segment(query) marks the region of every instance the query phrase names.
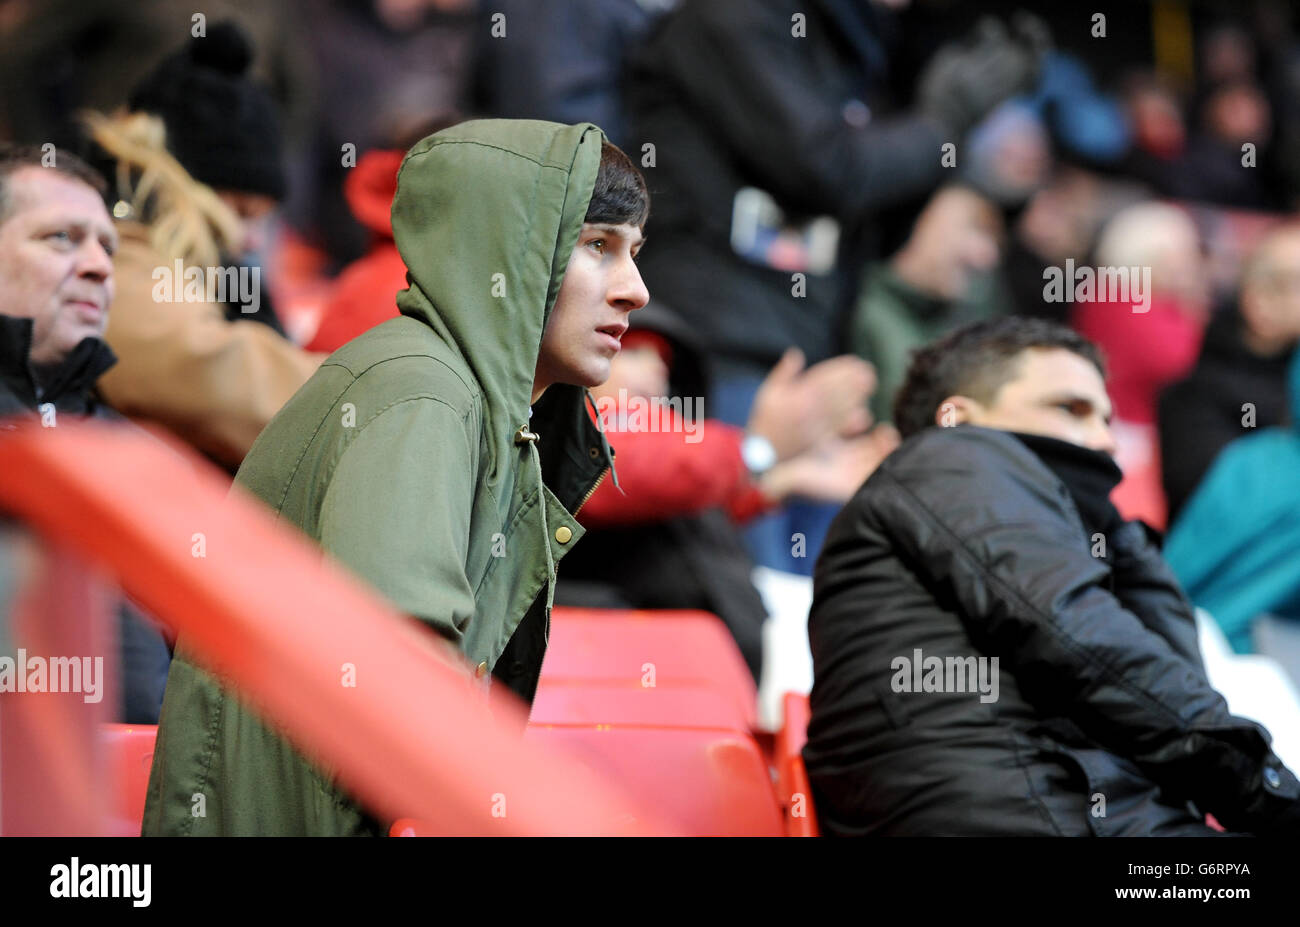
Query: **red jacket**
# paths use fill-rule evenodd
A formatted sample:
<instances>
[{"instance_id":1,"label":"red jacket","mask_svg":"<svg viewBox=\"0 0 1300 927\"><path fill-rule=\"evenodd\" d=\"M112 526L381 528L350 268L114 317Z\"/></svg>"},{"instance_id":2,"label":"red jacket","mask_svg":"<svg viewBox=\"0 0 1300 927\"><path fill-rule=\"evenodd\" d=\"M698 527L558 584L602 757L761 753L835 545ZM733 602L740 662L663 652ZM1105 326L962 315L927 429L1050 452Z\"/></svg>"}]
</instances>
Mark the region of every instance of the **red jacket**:
<instances>
[{"instance_id":1,"label":"red jacket","mask_svg":"<svg viewBox=\"0 0 1300 927\"><path fill-rule=\"evenodd\" d=\"M1076 308L1073 321L1077 331L1101 347L1107 362L1107 388L1117 418L1131 423L1154 424L1156 400L1161 388L1185 377L1196 363L1202 339L1203 324L1190 317L1168 297L1152 297L1148 313L1133 313L1131 304L1111 302L1081 303Z\"/></svg>"},{"instance_id":2,"label":"red jacket","mask_svg":"<svg viewBox=\"0 0 1300 927\"><path fill-rule=\"evenodd\" d=\"M692 435L677 429L681 424L669 408L660 409L659 431L616 431L618 409L602 414L602 423L617 454L616 466L622 493L607 478L581 508L580 521L585 527L605 527L659 521L723 506L735 521L744 521L773 507L753 483L741 455L743 429L711 419L699 423Z\"/></svg>"},{"instance_id":3,"label":"red jacket","mask_svg":"<svg viewBox=\"0 0 1300 927\"><path fill-rule=\"evenodd\" d=\"M375 149L364 154L346 178L343 192L356 218L377 236L370 251L345 269L336 281L334 295L324 309L319 327L307 349L314 351L331 352L367 330L398 315L395 299L397 293L406 287L406 267L393 240L390 210L397 183L397 171L406 152Z\"/></svg>"}]
</instances>

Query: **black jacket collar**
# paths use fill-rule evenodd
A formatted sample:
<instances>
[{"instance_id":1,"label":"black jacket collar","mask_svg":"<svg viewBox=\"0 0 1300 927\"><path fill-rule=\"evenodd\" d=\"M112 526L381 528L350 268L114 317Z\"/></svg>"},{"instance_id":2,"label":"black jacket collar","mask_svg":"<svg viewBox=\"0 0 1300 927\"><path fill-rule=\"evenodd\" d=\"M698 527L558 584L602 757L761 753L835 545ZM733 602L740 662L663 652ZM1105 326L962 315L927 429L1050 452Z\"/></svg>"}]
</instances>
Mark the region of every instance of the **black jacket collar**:
<instances>
[{"instance_id":1,"label":"black jacket collar","mask_svg":"<svg viewBox=\"0 0 1300 927\"><path fill-rule=\"evenodd\" d=\"M1069 491L1089 532L1109 533L1122 522L1122 518L1110 500L1110 494L1122 479L1122 472L1111 456L1105 452L1092 450L1066 441L1040 435L1009 432L1035 454L1043 464L1057 476Z\"/></svg>"},{"instance_id":2,"label":"black jacket collar","mask_svg":"<svg viewBox=\"0 0 1300 927\"><path fill-rule=\"evenodd\" d=\"M57 408L89 414L95 405L93 390L96 380L116 362L116 357L106 343L96 338L84 338L51 374L43 387L38 384L30 360L33 325L33 319L0 315L0 395L0 407L18 407L34 409L41 403L53 403ZM12 412L18 408L7 408Z\"/></svg>"}]
</instances>

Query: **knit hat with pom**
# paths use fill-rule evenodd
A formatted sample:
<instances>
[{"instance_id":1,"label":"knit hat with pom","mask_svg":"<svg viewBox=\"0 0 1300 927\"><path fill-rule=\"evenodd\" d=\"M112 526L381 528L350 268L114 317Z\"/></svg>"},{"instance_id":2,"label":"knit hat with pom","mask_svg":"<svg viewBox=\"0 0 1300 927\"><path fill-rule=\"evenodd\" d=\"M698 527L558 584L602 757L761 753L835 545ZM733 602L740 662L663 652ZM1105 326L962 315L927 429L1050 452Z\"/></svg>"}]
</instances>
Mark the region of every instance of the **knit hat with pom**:
<instances>
[{"instance_id":1,"label":"knit hat with pom","mask_svg":"<svg viewBox=\"0 0 1300 927\"><path fill-rule=\"evenodd\" d=\"M236 23L228 21L211 25L204 36L193 37L185 47L165 60L133 90L129 100L130 109L152 113L162 118L167 130L167 148L194 178L213 188L264 194L281 201L286 191L278 116L269 93L246 76L253 54L251 41Z\"/></svg>"}]
</instances>

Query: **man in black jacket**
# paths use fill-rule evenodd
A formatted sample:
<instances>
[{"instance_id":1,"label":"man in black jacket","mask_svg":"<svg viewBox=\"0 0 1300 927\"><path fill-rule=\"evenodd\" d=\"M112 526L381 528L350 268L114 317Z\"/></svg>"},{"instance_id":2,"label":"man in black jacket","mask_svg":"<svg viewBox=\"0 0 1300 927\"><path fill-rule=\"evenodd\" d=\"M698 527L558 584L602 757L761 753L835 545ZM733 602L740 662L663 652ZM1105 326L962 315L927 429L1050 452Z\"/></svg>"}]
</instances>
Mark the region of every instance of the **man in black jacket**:
<instances>
[{"instance_id":1,"label":"man in black jacket","mask_svg":"<svg viewBox=\"0 0 1300 927\"><path fill-rule=\"evenodd\" d=\"M113 254L119 238L101 197L105 187L103 179L78 158L66 152L0 145L0 428L10 427L13 419L38 417L44 427L57 427L67 418L91 417L125 421L99 400L94 383L116 360L102 338L113 293ZM124 603L120 615L124 702L118 718L130 723L156 723L171 657L159 632Z\"/></svg>"},{"instance_id":2,"label":"man in black jacket","mask_svg":"<svg viewBox=\"0 0 1300 927\"><path fill-rule=\"evenodd\" d=\"M1210 812L1230 831L1300 834L1300 783L1270 750L1267 732L1233 715L1206 679L1192 610L1143 525L1122 520L1108 500L1117 480L1102 363L1094 345L1047 321L1009 317L960 329L918 353L895 405L895 423L905 439L836 518L817 566L809 629L816 673L805 760L824 831L842 835L1209 835L1203 816Z\"/></svg>"}]
</instances>

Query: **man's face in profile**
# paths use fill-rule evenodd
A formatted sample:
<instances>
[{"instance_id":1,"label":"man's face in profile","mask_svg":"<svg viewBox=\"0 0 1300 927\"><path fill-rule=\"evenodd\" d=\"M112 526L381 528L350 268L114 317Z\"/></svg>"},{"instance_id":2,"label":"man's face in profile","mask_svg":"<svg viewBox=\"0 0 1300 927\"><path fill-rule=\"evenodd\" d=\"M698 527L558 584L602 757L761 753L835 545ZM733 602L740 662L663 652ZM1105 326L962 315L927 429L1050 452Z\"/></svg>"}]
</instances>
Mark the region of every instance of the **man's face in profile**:
<instances>
[{"instance_id":1,"label":"man's face in profile","mask_svg":"<svg viewBox=\"0 0 1300 927\"><path fill-rule=\"evenodd\" d=\"M1047 436L1113 455L1117 449L1109 425L1113 410L1101 374L1086 358L1062 348L1028 348L1016 357L1017 375L1001 386L990 403L984 404L965 396L949 397L935 414L939 425L965 423L1003 430Z\"/></svg>"},{"instance_id":2,"label":"man's face in profile","mask_svg":"<svg viewBox=\"0 0 1300 927\"><path fill-rule=\"evenodd\" d=\"M1270 346L1292 342L1300 335L1300 229L1293 228L1278 233L1261 247L1262 255L1254 260L1243 280L1240 301L1241 310L1252 334Z\"/></svg>"},{"instance_id":3,"label":"man's face in profile","mask_svg":"<svg viewBox=\"0 0 1300 927\"><path fill-rule=\"evenodd\" d=\"M643 240L641 229L627 224L613 225L584 223L570 259L550 318L542 338L536 370L535 391L557 382L593 387L609 379L611 359L620 351L620 339L628 324L628 314L648 303L649 296L635 262Z\"/></svg>"},{"instance_id":4,"label":"man's face in profile","mask_svg":"<svg viewBox=\"0 0 1300 927\"><path fill-rule=\"evenodd\" d=\"M102 338L113 293L113 255L118 235L98 193L89 185L44 167L24 167L12 173L6 181L12 212L0 224L0 313L34 319L30 362L41 365L61 363L84 337Z\"/></svg>"}]
</instances>

